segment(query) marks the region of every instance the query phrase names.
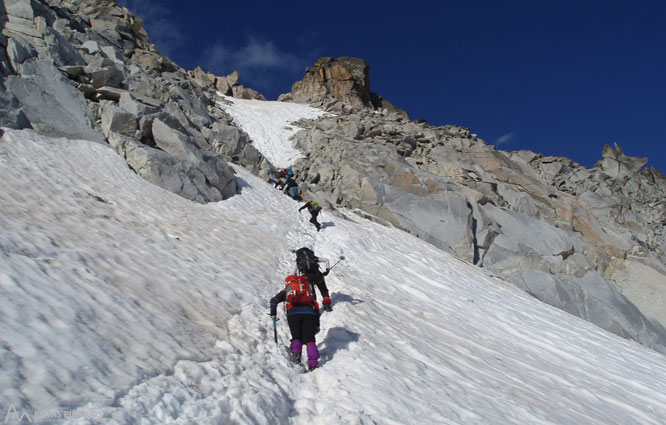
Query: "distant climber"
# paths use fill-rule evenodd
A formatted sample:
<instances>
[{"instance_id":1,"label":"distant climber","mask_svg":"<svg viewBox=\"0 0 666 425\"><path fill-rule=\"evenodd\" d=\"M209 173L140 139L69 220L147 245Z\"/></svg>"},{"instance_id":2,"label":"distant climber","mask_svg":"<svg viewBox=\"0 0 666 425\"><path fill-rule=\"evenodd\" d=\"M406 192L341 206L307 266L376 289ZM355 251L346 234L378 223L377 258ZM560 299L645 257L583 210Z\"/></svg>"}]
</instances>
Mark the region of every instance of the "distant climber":
<instances>
[{"instance_id":1,"label":"distant climber","mask_svg":"<svg viewBox=\"0 0 666 425\"><path fill-rule=\"evenodd\" d=\"M277 179L274 179L270 182L274 183L274 187L280 189L278 190L283 190L286 183L286 177L282 175L279 175Z\"/></svg>"},{"instance_id":2,"label":"distant climber","mask_svg":"<svg viewBox=\"0 0 666 425\"><path fill-rule=\"evenodd\" d=\"M321 212L321 208L317 201L308 201L298 210L299 212L306 208L307 208L312 218L308 221L316 226L317 231L320 231L322 226L317 220L317 215Z\"/></svg>"},{"instance_id":3,"label":"distant climber","mask_svg":"<svg viewBox=\"0 0 666 425\"><path fill-rule=\"evenodd\" d=\"M287 319L291 334L291 347L292 361L297 364L301 364L302 348L305 343L308 360L308 371L313 370L318 367L319 352L316 344L315 335L317 331L319 313L316 309L314 300L313 289L305 276L291 275L285 278L286 287L270 300L270 316L275 320L277 313L277 305L281 302L286 302Z\"/></svg>"},{"instance_id":4,"label":"distant climber","mask_svg":"<svg viewBox=\"0 0 666 425\"><path fill-rule=\"evenodd\" d=\"M294 172L292 168L290 167L287 168L281 171L286 175L287 178L293 178L294 176Z\"/></svg>"},{"instance_id":5,"label":"distant climber","mask_svg":"<svg viewBox=\"0 0 666 425\"><path fill-rule=\"evenodd\" d=\"M286 180L284 187L284 192L288 195L293 199L299 201L303 199L300 196L300 190L297 183L296 182L292 177L288 177Z\"/></svg>"},{"instance_id":6,"label":"distant climber","mask_svg":"<svg viewBox=\"0 0 666 425\"><path fill-rule=\"evenodd\" d=\"M321 294L323 307L328 312L332 311L332 304L329 292L324 277L327 276L330 270L330 263L328 259L321 257L317 257L310 248L304 247L295 251L296 255L296 261L297 271L301 274L307 277L308 281L313 286L312 293L316 303L316 294L314 287L316 286ZM321 273L319 263L325 263L325 271Z\"/></svg>"},{"instance_id":7,"label":"distant climber","mask_svg":"<svg viewBox=\"0 0 666 425\"><path fill-rule=\"evenodd\" d=\"M275 185L273 187L283 190L288 179L294 177L294 173L291 167L283 169L278 173L276 178L269 178L268 182Z\"/></svg>"}]
</instances>

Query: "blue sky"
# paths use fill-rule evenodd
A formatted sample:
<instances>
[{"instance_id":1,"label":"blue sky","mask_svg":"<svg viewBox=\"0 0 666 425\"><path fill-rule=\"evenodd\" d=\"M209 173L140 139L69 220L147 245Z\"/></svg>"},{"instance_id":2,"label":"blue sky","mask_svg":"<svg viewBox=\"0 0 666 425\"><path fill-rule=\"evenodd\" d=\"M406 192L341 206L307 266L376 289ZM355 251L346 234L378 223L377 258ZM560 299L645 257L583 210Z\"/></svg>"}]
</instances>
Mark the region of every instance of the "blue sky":
<instances>
[{"instance_id":1,"label":"blue sky","mask_svg":"<svg viewBox=\"0 0 666 425\"><path fill-rule=\"evenodd\" d=\"M150 0L121 0L117 1L145 19L147 32L160 51L188 70L197 66L221 76L239 70L241 83L255 89L271 100L290 90L293 83L303 78L305 68L322 56L350 56L364 58L370 65L371 90L407 112L412 119L422 118L434 125L454 124L469 128L485 141L505 150L527 149L548 155L565 156L589 168L600 158L604 144L618 143L627 155L648 157L648 164L666 173L666 2L654 1L457 1L425 2L421 1L245 2Z\"/></svg>"}]
</instances>

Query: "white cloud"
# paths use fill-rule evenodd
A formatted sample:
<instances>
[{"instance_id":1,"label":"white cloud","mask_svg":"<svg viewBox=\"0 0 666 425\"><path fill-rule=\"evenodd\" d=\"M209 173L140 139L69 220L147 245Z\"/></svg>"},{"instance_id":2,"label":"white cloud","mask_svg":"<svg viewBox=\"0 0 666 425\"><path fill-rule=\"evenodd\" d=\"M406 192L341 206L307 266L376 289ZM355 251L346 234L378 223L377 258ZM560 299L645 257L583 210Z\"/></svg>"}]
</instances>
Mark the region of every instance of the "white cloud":
<instances>
[{"instance_id":1,"label":"white cloud","mask_svg":"<svg viewBox=\"0 0 666 425\"><path fill-rule=\"evenodd\" d=\"M203 62L214 71L218 69L225 71L231 70L231 67L240 71L257 69L268 70L279 70L288 71L296 69L301 69L305 59L300 58L293 54L282 51L275 46L273 42L269 41L262 41L251 38L246 45L234 50L226 47L222 43L218 42L207 48L205 52L205 59Z\"/></svg>"},{"instance_id":2,"label":"white cloud","mask_svg":"<svg viewBox=\"0 0 666 425\"><path fill-rule=\"evenodd\" d=\"M514 138L514 134L513 132L509 132L500 137L496 140L496 145L503 145L507 144L513 140Z\"/></svg>"},{"instance_id":3,"label":"white cloud","mask_svg":"<svg viewBox=\"0 0 666 425\"><path fill-rule=\"evenodd\" d=\"M243 81L255 88L268 88L273 83L271 73L301 74L308 63L308 60L297 55L281 50L271 41L260 40L253 37L248 40L246 44L237 48L229 48L219 41L208 47L204 53L204 59L200 61L202 68L217 75L226 75L238 69Z\"/></svg>"},{"instance_id":4,"label":"white cloud","mask_svg":"<svg viewBox=\"0 0 666 425\"><path fill-rule=\"evenodd\" d=\"M317 32L309 31L296 41L292 49L301 53L296 54L285 51L277 47L273 41L264 39L249 34L245 42L232 44L230 40L217 41L205 47L200 54L198 43L196 49L190 49L187 64L176 62L189 69L199 65L206 71L218 75L227 75L236 70L240 73L241 83L249 87L260 90L272 90L282 85L284 81L295 81L303 77L305 68L313 63L318 51L316 44ZM144 26L152 43L156 45L162 54L173 59L176 51L182 54L184 48L192 43L192 36L188 36L189 30L181 25L169 9L157 0L118 0L119 4L144 20Z\"/></svg>"}]
</instances>

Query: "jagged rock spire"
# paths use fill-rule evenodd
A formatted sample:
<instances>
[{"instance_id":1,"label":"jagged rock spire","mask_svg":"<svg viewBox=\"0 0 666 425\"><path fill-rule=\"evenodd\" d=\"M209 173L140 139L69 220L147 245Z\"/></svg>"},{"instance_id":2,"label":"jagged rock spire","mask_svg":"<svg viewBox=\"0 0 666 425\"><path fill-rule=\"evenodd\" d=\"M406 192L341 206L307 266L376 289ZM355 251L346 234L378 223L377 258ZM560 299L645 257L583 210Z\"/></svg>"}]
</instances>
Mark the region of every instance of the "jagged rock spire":
<instances>
[{"instance_id":1,"label":"jagged rock spire","mask_svg":"<svg viewBox=\"0 0 666 425\"><path fill-rule=\"evenodd\" d=\"M332 98L344 103L354 108L386 109L391 112L397 112L407 118L406 113L376 94L370 91L369 66L362 58L342 57L335 59L331 57L322 57L311 67L306 68L304 79L293 84L291 93L281 96L278 100L287 101L293 101L303 103L313 103L322 102Z\"/></svg>"},{"instance_id":2,"label":"jagged rock spire","mask_svg":"<svg viewBox=\"0 0 666 425\"><path fill-rule=\"evenodd\" d=\"M648 161L648 158L632 157L625 155L621 147L616 142L614 148L607 144L604 147L602 155L604 158L595 165L599 167L607 174L617 179L621 179L627 177L631 177L639 173Z\"/></svg>"}]
</instances>

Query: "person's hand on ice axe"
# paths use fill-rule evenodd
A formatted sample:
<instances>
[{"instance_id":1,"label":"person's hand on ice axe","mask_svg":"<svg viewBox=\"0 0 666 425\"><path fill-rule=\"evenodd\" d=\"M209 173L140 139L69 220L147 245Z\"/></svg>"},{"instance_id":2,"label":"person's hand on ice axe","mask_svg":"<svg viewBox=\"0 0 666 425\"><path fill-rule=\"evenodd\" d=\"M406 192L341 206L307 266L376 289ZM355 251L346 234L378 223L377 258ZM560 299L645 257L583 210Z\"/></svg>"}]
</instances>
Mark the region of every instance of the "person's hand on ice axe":
<instances>
[{"instance_id":1,"label":"person's hand on ice axe","mask_svg":"<svg viewBox=\"0 0 666 425\"><path fill-rule=\"evenodd\" d=\"M274 334L274 339L276 344L278 343L277 328L277 321L280 319L278 319L276 314L272 313L268 313L268 315L272 318Z\"/></svg>"}]
</instances>

